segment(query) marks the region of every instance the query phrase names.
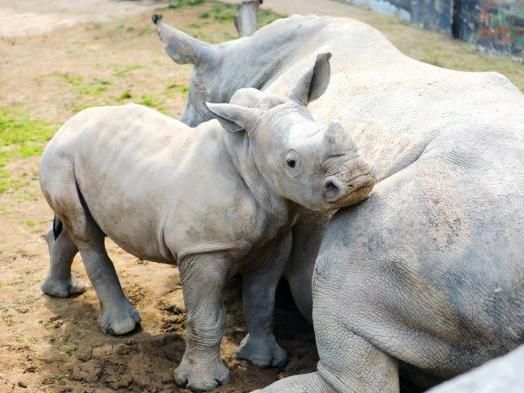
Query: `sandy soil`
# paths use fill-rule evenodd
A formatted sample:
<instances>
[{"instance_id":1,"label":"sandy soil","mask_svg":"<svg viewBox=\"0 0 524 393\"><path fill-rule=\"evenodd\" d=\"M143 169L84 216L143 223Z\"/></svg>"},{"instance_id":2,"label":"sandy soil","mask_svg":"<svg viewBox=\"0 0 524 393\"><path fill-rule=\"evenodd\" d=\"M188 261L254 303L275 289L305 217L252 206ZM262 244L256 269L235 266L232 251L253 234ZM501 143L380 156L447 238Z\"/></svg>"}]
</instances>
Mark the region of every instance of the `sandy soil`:
<instances>
[{"instance_id":1,"label":"sandy soil","mask_svg":"<svg viewBox=\"0 0 524 393\"><path fill-rule=\"evenodd\" d=\"M146 1L76 0L72 1L68 0L22 0L18 1L10 0L0 0L0 37L9 37L42 34L58 28L71 26L83 22L106 22L112 20L119 19L142 13L154 6L154 0Z\"/></svg>"},{"instance_id":2,"label":"sandy soil","mask_svg":"<svg viewBox=\"0 0 524 393\"><path fill-rule=\"evenodd\" d=\"M177 267L140 261L108 242L111 255L126 293L141 313L143 330L131 336L116 338L105 335L98 330L97 321L99 307L93 288L77 298L57 299L42 295L39 286L46 274L48 263L47 247L43 237L49 228L51 213L40 193L38 185L38 157L10 163L7 168L13 176L25 179L26 186L0 195L0 392L104 393L117 391L136 392L185 392L173 384L172 370L181 358L184 348L184 309ZM182 112L190 68L177 66L165 55L149 20L151 8L144 11L138 3L136 8L109 22L77 23L48 30L46 34L3 37L0 43L0 107L9 107L58 125L81 107L106 103L137 101L149 96L167 113L177 117ZM218 392L245 392L266 385L279 377L312 370L317 360L311 329L294 310L285 307L277 313L277 338L292 354L287 368L261 370L234 358L235 349L246 332L239 304L239 282L233 282L228 292L229 322L221 353L232 372L231 384L221 388ZM198 8L165 12L168 21L213 41L220 41L234 35L233 26L219 25L197 19L203 9ZM75 274L88 280L78 256L74 266ZM131 98L120 99L122 92L128 92ZM0 11L9 2L1 0ZM97 91L101 80L104 88Z\"/></svg>"}]
</instances>

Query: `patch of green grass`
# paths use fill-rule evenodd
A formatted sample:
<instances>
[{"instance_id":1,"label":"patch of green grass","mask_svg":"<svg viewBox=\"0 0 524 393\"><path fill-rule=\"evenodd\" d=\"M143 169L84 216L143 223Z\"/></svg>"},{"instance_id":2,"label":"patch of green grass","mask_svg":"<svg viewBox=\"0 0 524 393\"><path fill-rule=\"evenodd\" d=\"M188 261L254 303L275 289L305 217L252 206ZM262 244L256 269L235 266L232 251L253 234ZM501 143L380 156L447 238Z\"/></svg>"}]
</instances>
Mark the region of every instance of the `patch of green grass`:
<instances>
[{"instance_id":1,"label":"patch of green grass","mask_svg":"<svg viewBox=\"0 0 524 393\"><path fill-rule=\"evenodd\" d=\"M222 3L214 3L210 10L204 12L199 15L199 19L208 19L212 18L214 21L226 23L232 23L234 20L238 9L237 5L226 4ZM259 26L261 27L266 25L284 16L278 14L271 11L260 9L258 16Z\"/></svg>"},{"instance_id":2,"label":"patch of green grass","mask_svg":"<svg viewBox=\"0 0 524 393\"><path fill-rule=\"evenodd\" d=\"M118 101L122 101L133 98L132 97L132 95L130 91L128 90L126 90L119 96Z\"/></svg>"},{"instance_id":3,"label":"patch of green grass","mask_svg":"<svg viewBox=\"0 0 524 393\"><path fill-rule=\"evenodd\" d=\"M30 219L23 222L25 223L25 224L30 227L34 227L34 226L38 225L38 222L34 220Z\"/></svg>"},{"instance_id":4,"label":"patch of green grass","mask_svg":"<svg viewBox=\"0 0 524 393\"><path fill-rule=\"evenodd\" d=\"M114 66L112 71L113 75L119 77L123 77L127 76L128 73L141 68L144 66L140 64L130 64L128 65Z\"/></svg>"},{"instance_id":5,"label":"patch of green grass","mask_svg":"<svg viewBox=\"0 0 524 393\"><path fill-rule=\"evenodd\" d=\"M68 73L55 72L53 75L57 78L63 80L69 84L79 94L93 97L97 97L107 90L108 86L110 83L109 81L95 77L95 78L89 80L85 80L82 76L72 75Z\"/></svg>"},{"instance_id":6,"label":"patch of green grass","mask_svg":"<svg viewBox=\"0 0 524 393\"><path fill-rule=\"evenodd\" d=\"M177 9L185 7L189 7L199 5L205 3L205 0L171 0L166 8L171 9Z\"/></svg>"},{"instance_id":7,"label":"patch of green grass","mask_svg":"<svg viewBox=\"0 0 524 393\"><path fill-rule=\"evenodd\" d=\"M189 87L185 85L179 85L175 82L176 83L173 83L167 87L164 93L167 97L172 98L176 96L176 95L180 95L187 96L189 92Z\"/></svg>"},{"instance_id":8,"label":"patch of green grass","mask_svg":"<svg viewBox=\"0 0 524 393\"><path fill-rule=\"evenodd\" d=\"M61 351L70 356L76 351L76 347L72 345L62 345L60 349L61 349Z\"/></svg>"},{"instance_id":9,"label":"patch of green grass","mask_svg":"<svg viewBox=\"0 0 524 393\"><path fill-rule=\"evenodd\" d=\"M278 19L280 19L284 17L285 16L266 10L260 9L259 12L258 19L258 23L260 27L264 26L273 22Z\"/></svg>"},{"instance_id":10,"label":"patch of green grass","mask_svg":"<svg viewBox=\"0 0 524 393\"><path fill-rule=\"evenodd\" d=\"M237 11L237 6L227 4L217 3L213 5L211 13L213 17L216 21L225 22L233 22Z\"/></svg>"},{"instance_id":11,"label":"patch of green grass","mask_svg":"<svg viewBox=\"0 0 524 393\"><path fill-rule=\"evenodd\" d=\"M10 189L17 189L28 182L21 178L14 178L5 168L6 165L13 161L30 157L41 154L44 144L54 135L55 127L45 122L32 119L26 114L22 112L18 112L5 108L0 108L0 193Z\"/></svg>"},{"instance_id":12,"label":"patch of green grass","mask_svg":"<svg viewBox=\"0 0 524 393\"><path fill-rule=\"evenodd\" d=\"M162 112L165 112L165 108L163 106L163 99L162 101L159 99L151 95L147 94L141 96L139 101L138 102L139 104L147 106L151 108L156 109Z\"/></svg>"}]
</instances>

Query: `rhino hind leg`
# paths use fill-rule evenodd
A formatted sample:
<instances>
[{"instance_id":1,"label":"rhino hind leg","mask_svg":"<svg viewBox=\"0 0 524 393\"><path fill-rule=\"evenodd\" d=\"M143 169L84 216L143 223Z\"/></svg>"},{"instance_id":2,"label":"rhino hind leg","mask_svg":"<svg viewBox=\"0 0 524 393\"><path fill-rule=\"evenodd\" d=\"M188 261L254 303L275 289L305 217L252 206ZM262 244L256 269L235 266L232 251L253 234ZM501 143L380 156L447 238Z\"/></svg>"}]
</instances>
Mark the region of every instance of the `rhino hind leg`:
<instances>
[{"instance_id":1,"label":"rhino hind leg","mask_svg":"<svg viewBox=\"0 0 524 393\"><path fill-rule=\"evenodd\" d=\"M89 278L93 285L97 294L101 308L101 313L98 320L99 326L103 332L113 335L121 335L130 333L134 331L139 327L139 323L141 319L138 312L125 296L121 286L113 264L106 252L103 235L86 242L81 242L77 243L81 255Z\"/></svg>"},{"instance_id":2,"label":"rhino hind leg","mask_svg":"<svg viewBox=\"0 0 524 393\"><path fill-rule=\"evenodd\" d=\"M255 391L251 393L337 393L320 375L317 371L313 373L294 376L280 380L263 389Z\"/></svg>"},{"instance_id":3,"label":"rhino hind leg","mask_svg":"<svg viewBox=\"0 0 524 393\"><path fill-rule=\"evenodd\" d=\"M71 267L74 257L78 251L76 246L71 239L67 231L62 231L57 234L51 229L47 236L50 259L50 269L47 277L41 287L43 292L51 296L63 298L78 295L84 292L86 287L82 281L74 277L71 272Z\"/></svg>"},{"instance_id":4,"label":"rhino hind leg","mask_svg":"<svg viewBox=\"0 0 524 393\"><path fill-rule=\"evenodd\" d=\"M137 328L140 318L139 314L125 297L112 262L106 252L104 242L105 236L92 217L76 183L74 172L68 162L56 161L47 161L44 168L55 174L51 177L43 175L42 186L50 205L62 224L60 231L56 225L48 236L51 250L51 278L61 277L66 285L66 279L70 271L71 262L78 249L81 256L89 278L97 294L101 308L101 314L99 318L99 324L103 332L118 335L129 333ZM47 292L57 280L47 280L42 288Z\"/></svg>"},{"instance_id":5,"label":"rhino hind leg","mask_svg":"<svg viewBox=\"0 0 524 393\"><path fill-rule=\"evenodd\" d=\"M278 241L266 258L270 258L266 261L262 261L262 266L268 266L260 271L252 272L243 276L243 294L242 299L244 312L249 333L242 341L237 352L237 357L249 361L259 367L283 367L287 361L287 353L277 342L273 334L273 318L276 289L291 251L291 233L282 240Z\"/></svg>"}]
</instances>

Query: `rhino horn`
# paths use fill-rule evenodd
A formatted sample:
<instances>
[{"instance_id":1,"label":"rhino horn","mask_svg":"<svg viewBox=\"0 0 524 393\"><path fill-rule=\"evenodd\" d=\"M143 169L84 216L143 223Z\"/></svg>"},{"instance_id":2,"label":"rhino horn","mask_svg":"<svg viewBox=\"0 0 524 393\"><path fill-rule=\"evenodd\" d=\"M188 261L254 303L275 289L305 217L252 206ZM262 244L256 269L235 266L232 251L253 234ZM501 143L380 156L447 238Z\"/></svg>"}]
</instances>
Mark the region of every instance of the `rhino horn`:
<instances>
[{"instance_id":1,"label":"rhino horn","mask_svg":"<svg viewBox=\"0 0 524 393\"><path fill-rule=\"evenodd\" d=\"M216 56L216 48L209 44L194 38L183 32L164 23L161 15L154 14L152 18L153 23L157 26L157 31L160 38L165 44L165 51L173 60L179 64L192 64L196 65L202 62L209 61Z\"/></svg>"},{"instance_id":2,"label":"rhino horn","mask_svg":"<svg viewBox=\"0 0 524 393\"><path fill-rule=\"evenodd\" d=\"M331 57L331 53L328 52L317 55L314 66L303 75L292 90L291 98L301 104L306 105L310 102L315 100L323 94L327 88L330 78L330 65L329 61Z\"/></svg>"},{"instance_id":3,"label":"rhino horn","mask_svg":"<svg viewBox=\"0 0 524 393\"><path fill-rule=\"evenodd\" d=\"M249 36L255 33L257 29L259 8L263 1L261 0L244 0L239 7L237 13L235 17L235 26L237 31L241 37Z\"/></svg>"},{"instance_id":4,"label":"rhino horn","mask_svg":"<svg viewBox=\"0 0 524 393\"><path fill-rule=\"evenodd\" d=\"M233 104L226 104L210 103L206 102L205 104L208 109L227 131L232 132L238 132L243 130L252 131L256 126L260 117L260 110Z\"/></svg>"},{"instance_id":5,"label":"rhino horn","mask_svg":"<svg viewBox=\"0 0 524 393\"><path fill-rule=\"evenodd\" d=\"M332 146L336 147L340 146L344 146L346 149L351 147L356 148L351 137L347 131L343 127L340 123L336 121L329 122L329 124L325 134L326 141Z\"/></svg>"}]
</instances>

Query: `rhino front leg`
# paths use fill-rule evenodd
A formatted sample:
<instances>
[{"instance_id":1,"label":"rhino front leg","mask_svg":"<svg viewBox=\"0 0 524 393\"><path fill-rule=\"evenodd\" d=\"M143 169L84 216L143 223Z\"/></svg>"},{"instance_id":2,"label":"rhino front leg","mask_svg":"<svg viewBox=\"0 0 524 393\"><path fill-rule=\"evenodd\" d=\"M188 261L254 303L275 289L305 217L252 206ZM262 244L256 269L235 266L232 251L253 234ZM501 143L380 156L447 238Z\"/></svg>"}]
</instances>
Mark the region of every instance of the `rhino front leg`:
<instances>
[{"instance_id":1,"label":"rhino front leg","mask_svg":"<svg viewBox=\"0 0 524 393\"><path fill-rule=\"evenodd\" d=\"M273 334L273 325L275 294L276 289L291 251L292 237L290 232L273 247L262 262L264 266L263 270L243 275L243 307L248 329L248 335L242 340L237 354L239 358L248 360L258 367L283 367L287 361L287 353L277 342Z\"/></svg>"},{"instance_id":2,"label":"rhino front leg","mask_svg":"<svg viewBox=\"0 0 524 393\"><path fill-rule=\"evenodd\" d=\"M251 393L337 393L320 375L317 371L313 373L289 377L276 382L269 386L261 390L257 390Z\"/></svg>"},{"instance_id":3,"label":"rhino front leg","mask_svg":"<svg viewBox=\"0 0 524 393\"><path fill-rule=\"evenodd\" d=\"M341 393L345 392L360 393L399 393L399 385L398 366L396 360L373 346L362 338L342 328L332 326L328 329L321 323L315 320L315 330L320 357L317 372L285 378L253 393Z\"/></svg>"},{"instance_id":4,"label":"rhino front leg","mask_svg":"<svg viewBox=\"0 0 524 393\"><path fill-rule=\"evenodd\" d=\"M178 264L183 287L184 302L186 307L186 349L180 364L174 372L174 376L176 384L194 391L209 391L229 381L229 371L220 358L220 346L226 323L226 314L223 299L224 288L231 271L231 263L223 256L212 254L205 254L186 259Z\"/></svg>"}]
</instances>

